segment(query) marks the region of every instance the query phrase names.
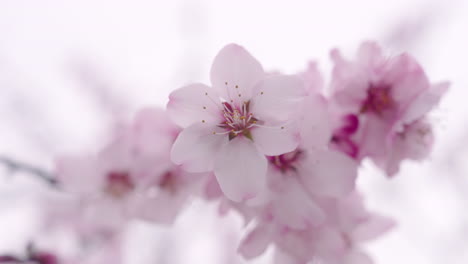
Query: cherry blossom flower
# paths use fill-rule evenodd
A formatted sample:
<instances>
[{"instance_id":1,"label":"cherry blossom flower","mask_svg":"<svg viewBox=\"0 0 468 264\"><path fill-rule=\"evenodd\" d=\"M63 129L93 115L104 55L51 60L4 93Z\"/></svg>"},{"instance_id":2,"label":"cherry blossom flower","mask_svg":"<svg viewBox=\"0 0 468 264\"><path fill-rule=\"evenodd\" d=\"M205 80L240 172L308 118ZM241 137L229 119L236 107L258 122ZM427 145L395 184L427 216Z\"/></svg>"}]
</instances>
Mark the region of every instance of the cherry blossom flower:
<instances>
[{"instance_id":1,"label":"cherry blossom flower","mask_svg":"<svg viewBox=\"0 0 468 264\"><path fill-rule=\"evenodd\" d=\"M171 162L169 156L170 149L179 131L178 127L173 124L167 117L164 111L157 109L144 109L137 114L132 124L128 126L121 127L112 141L95 155L72 157L63 157L58 161L57 170L58 177L62 187L71 193L77 194L85 200L87 207L85 211L97 223L104 221L103 225L117 228L128 219L137 217L165 224L171 224L175 217L196 187L201 174L190 174L182 170Z\"/></svg>"},{"instance_id":2,"label":"cherry blossom flower","mask_svg":"<svg viewBox=\"0 0 468 264\"><path fill-rule=\"evenodd\" d=\"M342 57L338 50L333 50L331 55L334 62L333 77L331 85L333 110L335 117L334 126L335 132L332 138L332 145L350 156L359 160L365 157L371 157L374 161L379 160L378 164L385 164L389 162L383 161L388 157L397 134L401 134L404 129L421 119L435 106L448 87L448 83L430 84L428 79L420 65L409 55L405 53L394 57L386 57L376 43L366 42L359 48L357 59L353 61L349 61ZM393 168L391 174L397 173ZM397 152L402 150L393 150Z\"/></svg>"},{"instance_id":3,"label":"cherry blossom flower","mask_svg":"<svg viewBox=\"0 0 468 264\"><path fill-rule=\"evenodd\" d=\"M224 194L233 201L243 201L254 197L264 188L267 169L267 160L265 155L280 155L294 150L299 142L299 138L296 117L301 101L307 93L299 76L288 76L279 74L267 75L259 62L240 46L232 44L223 48L215 58L211 70L211 87L203 84L192 84L181 88L171 93L167 107L170 115L177 124L184 128L175 142L171 152L172 161L190 172L204 172L213 170Z\"/></svg>"},{"instance_id":4,"label":"cherry blossom flower","mask_svg":"<svg viewBox=\"0 0 468 264\"><path fill-rule=\"evenodd\" d=\"M357 176L357 162L340 152L329 148L328 144L331 138L331 129L327 117L328 113L325 99L317 93L306 98L304 106L304 116L300 132L302 140L297 149L291 152L276 156L269 156L268 185L268 210L270 210L271 217L283 225L295 229L304 229L311 225L317 225L325 221L324 213L314 200L317 197L344 197L354 190L355 180Z\"/></svg>"},{"instance_id":5,"label":"cherry blossom flower","mask_svg":"<svg viewBox=\"0 0 468 264\"><path fill-rule=\"evenodd\" d=\"M420 119L405 126L401 132L398 132L392 135L392 143L388 148L387 156L383 157L378 157L374 160L388 175L393 176L399 171L399 167L402 161L407 159L420 161L426 158L429 154L434 141L434 137L431 125L426 119Z\"/></svg>"},{"instance_id":6,"label":"cherry blossom flower","mask_svg":"<svg viewBox=\"0 0 468 264\"><path fill-rule=\"evenodd\" d=\"M361 196L354 192L340 199L319 199L319 204L326 214L328 220L319 226L311 226L305 230L296 230L276 224L271 218L266 217L260 218L255 228L251 230L240 244L239 251L246 259L254 258L262 254L270 244L274 244L278 253L276 263L288 264L307 263L314 260L323 263L343 263L347 264L362 263L371 263L369 257L361 251L360 244L378 237L386 232L394 226L394 222L388 218L366 211Z\"/></svg>"},{"instance_id":7,"label":"cherry blossom flower","mask_svg":"<svg viewBox=\"0 0 468 264\"><path fill-rule=\"evenodd\" d=\"M262 215L267 216L279 224L296 229L304 229L311 225L317 225L323 222L325 217L321 209L314 201L314 196L337 197L345 196L354 189L354 182L357 175L357 163L345 155L328 147L331 136L331 128L328 122L327 104L325 98L318 93L321 87L321 83L315 81L321 78L320 74L312 64L306 73L308 77L303 79L311 93L303 102L300 121L301 125L299 131L301 135L301 142L296 150L276 156L268 156L267 187L254 198L247 201L248 208L237 203L223 200L222 194L216 182L211 179L206 185L205 191L207 199L221 199L222 213L231 210L239 212L247 223L257 216Z\"/></svg>"}]
</instances>

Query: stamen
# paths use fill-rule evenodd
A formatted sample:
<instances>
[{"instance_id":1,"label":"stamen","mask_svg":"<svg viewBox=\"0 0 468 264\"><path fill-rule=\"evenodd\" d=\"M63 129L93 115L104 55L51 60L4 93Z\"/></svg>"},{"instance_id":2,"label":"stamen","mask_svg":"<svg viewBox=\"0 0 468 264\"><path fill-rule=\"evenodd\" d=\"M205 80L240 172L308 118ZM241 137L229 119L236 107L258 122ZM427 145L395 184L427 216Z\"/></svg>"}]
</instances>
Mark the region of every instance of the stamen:
<instances>
[{"instance_id":1,"label":"stamen","mask_svg":"<svg viewBox=\"0 0 468 264\"><path fill-rule=\"evenodd\" d=\"M234 105L230 103L226 102L222 102L223 108L223 115L225 122L224 122L217 126L221 128L227 129L227 131L223 133L216 132L213 134L229 134L229 138L230 140L234 138L239 135L243 135L252 140L250 130L248 129L252 128L257 121L253 113L249 113L249 101L245 101L239 105Z\"/></svg>"}]
</instances>

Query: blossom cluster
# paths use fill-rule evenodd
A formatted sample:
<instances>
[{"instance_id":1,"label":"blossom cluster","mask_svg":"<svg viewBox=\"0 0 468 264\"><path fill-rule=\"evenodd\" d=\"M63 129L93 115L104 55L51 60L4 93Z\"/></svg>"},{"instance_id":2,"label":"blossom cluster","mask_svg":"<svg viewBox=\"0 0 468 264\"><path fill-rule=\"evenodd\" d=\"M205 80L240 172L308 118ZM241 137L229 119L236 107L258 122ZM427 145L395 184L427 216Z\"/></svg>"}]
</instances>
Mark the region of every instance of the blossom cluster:
<instances>
[{"instance_id":1,"label":"blossom cluster","mask_svg":"<svg viewBox=\"0 0 468 264\"><path fill-rule=\"evenodd\" d=\"M362 194L356 188L359 165L368 158L389 177L396 175L403 160L424 160L430 152L434 138L428 113L435 108L450 84L446 82L431 84L417 60L405 53L389 57L375 42L365 42L359 48L354 59L345 58L338 50L331 50L333 67L329 83L325 81L315 62L311 62L305 71L291 75L265 71L260 63L244 48L235 44L226 45L214 59L210 74L210 85L195 83L177 89L170 94L166 109L151 107L140 110L131 121L118 127L107 144L91 153L58 157L56 171L59 187L71 196L74 206L68 224L87 236L99 235L109 238L131 220L138 219L170 226L192 198L198 198L218 203L221 215L232 210L245 219L246 233L237 250L247 260L263 255L268 247L274 247L274 262L280 264L305 264L314 261L329 264L365 264L373 262L361 249L362 243L378 237L394 226L394 220L366 210ZM62 209L51 212L55 220L64 214Z\"/></svg>"}]
</instances>

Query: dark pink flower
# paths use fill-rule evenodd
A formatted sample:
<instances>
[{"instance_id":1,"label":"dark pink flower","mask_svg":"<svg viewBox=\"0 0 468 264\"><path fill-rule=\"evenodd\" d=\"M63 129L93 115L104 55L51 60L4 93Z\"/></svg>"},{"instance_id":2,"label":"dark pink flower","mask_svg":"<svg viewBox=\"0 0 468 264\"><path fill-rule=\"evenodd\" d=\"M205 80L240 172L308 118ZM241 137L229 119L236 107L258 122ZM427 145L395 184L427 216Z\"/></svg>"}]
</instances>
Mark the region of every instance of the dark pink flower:
<instances>
[{"instance_id":1,"label":"dark pink flower","mask_svg":"<svg viewBox=\"0 0 468 264\"><path fill-rule=\"evenodd\" d=\"M331 142L333 147L359 160L365 157L370 157L379 164L386 164L392 161L384 161L396 152L404 151L395 149L394 142L405 128L425 117L427 113L435 107L448 87L448 83L431 84L420 65L408 53L392 57L386 57L376 43L366 42L359 49L356 59L351 61L342 57L338 50L333 50L331 54L334 63L333 76L331 84L332 92L331 101L333 105L334 123L334 134ZM394 170L397 165L392 165Z\"/></svg>"}]
</instances>

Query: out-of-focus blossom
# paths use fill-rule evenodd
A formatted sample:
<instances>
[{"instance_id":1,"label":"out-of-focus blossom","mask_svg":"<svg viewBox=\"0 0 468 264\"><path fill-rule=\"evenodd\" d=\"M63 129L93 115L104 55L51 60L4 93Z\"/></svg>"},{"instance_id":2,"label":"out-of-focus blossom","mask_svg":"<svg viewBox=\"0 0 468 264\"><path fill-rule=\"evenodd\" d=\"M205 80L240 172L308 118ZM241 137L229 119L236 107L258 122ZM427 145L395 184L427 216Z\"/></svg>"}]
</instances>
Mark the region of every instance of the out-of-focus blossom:
<instances>
[{"instance_id":1,"label":"out-of-focus blossom","mask_svg":"<svg viewBox=\"0 0 468 264\"><path fill-rule=\"evenodd\" d=\"M172 160L188 171L195 172L214 171L221 188L226 196L235 201L241 201L253 198L264 189L267 169L267 160L264 155L280 155L294 150L300 142L296 119L299 105L307 93L300 78L296 76L287 76L278 74L270 75L266 74L259 62L240 46L232 44L223 48L215 58L211 71L211 87L201 84L192 84L181 88L171 93L168 105L168 111L175 122L184 128L174 144L171 154Z\"/></svg>"},{"instance_id":2,"label":"out-of-focus blossom","mask_svg":"<svg viewBox=\"0 0 468 264\"><path fill-rule=\"evenodd\" d=\"M383 165L388 175L394 175L398 170L398 166L395 162L398 158L391 157L392 153L405 151L396 149L393 142L398 138L396 134L403 135L408 127L414 126L413 123L418 122L435 106L448 87L448 83L431 84L420 65L408 53L392 57L386 57L376 43L366 42L360 46L356 59L352 61L344 59L338 50L333 50L331 54L334 63L333 76L331 84L332 94L331 100L335 117L334 127L335 131L332 141L334 147L359 160L365 157L371 157L379 165ZM430 144L425 147L426 152L430 150ZM415 144L406 139L405 144ZM398 144L402 148L407 148L402 144ZM388 163L394 163L388 168Z\"/></svg>"},{"instance_id":3,"label":"out-of-focus blossom","mask_svg":"<svg viewBox=\"0 0 468 264\"><path fill-rule=\"evenodd\" d=\"M112 141L95 155L59 158L57 165L57 174L61 185L64 189L81 197L85 207L84 212L94 218L93 222L117 228L131 218L141 218L165 224L171 224L191 193L196 192L193 190L202 174L189 174L170 162L169 155L171 146L180 130L167 117L164 111L157 109L144 109L137 114L134 121L130 125L120 127Z\"/></svg>"},{"instance_id":4,"label":"out-of-focus blossom","mask_svg":"<svg viewBox=\"0 0 468 264\"><path fill-rule=\"evenodd\" d=\"M305 101L304 117L301 121L302 125L300 130L302 140L297 149L291 152L276 156L269 156L268 185L267 195L268 204L267 209L274 220L290 228L300 229L319 224L325 220L324 213L314 200L317 197L332 197L336 198L348 195L354 188L358 163L344 154L328 147L331 137L331 130L328 124L328 115L326 103L323 97L317 94L312 94Z\"/></svg>"},{"instance_id":5,"label":"out-of-focus blossom","mask_svg":"<svg viewBox=\"0 0 468 264\"><path fill-rule=\"evenodd\" d=\"M261 218L254 229L249 232L242 242L239 248L240 253L248 259L256 257L263 253L270 244L274 244L279 252L276 256L282 260L274 263L292 264L301 263L305 264L313 260L332 264L343 263L348 264L360 263L355 261L361 260L365 263L369 263L370 259L360 250L360 244L378 237L393 227L394 222L388 218L368 212L365 208L361 196L354 192L347 196L339 199L319 199L319 204L326 214L327 220L318 226L311 226L304 230L296 230L277 224L267 217Z\"/></svg>"}]
</instances>

